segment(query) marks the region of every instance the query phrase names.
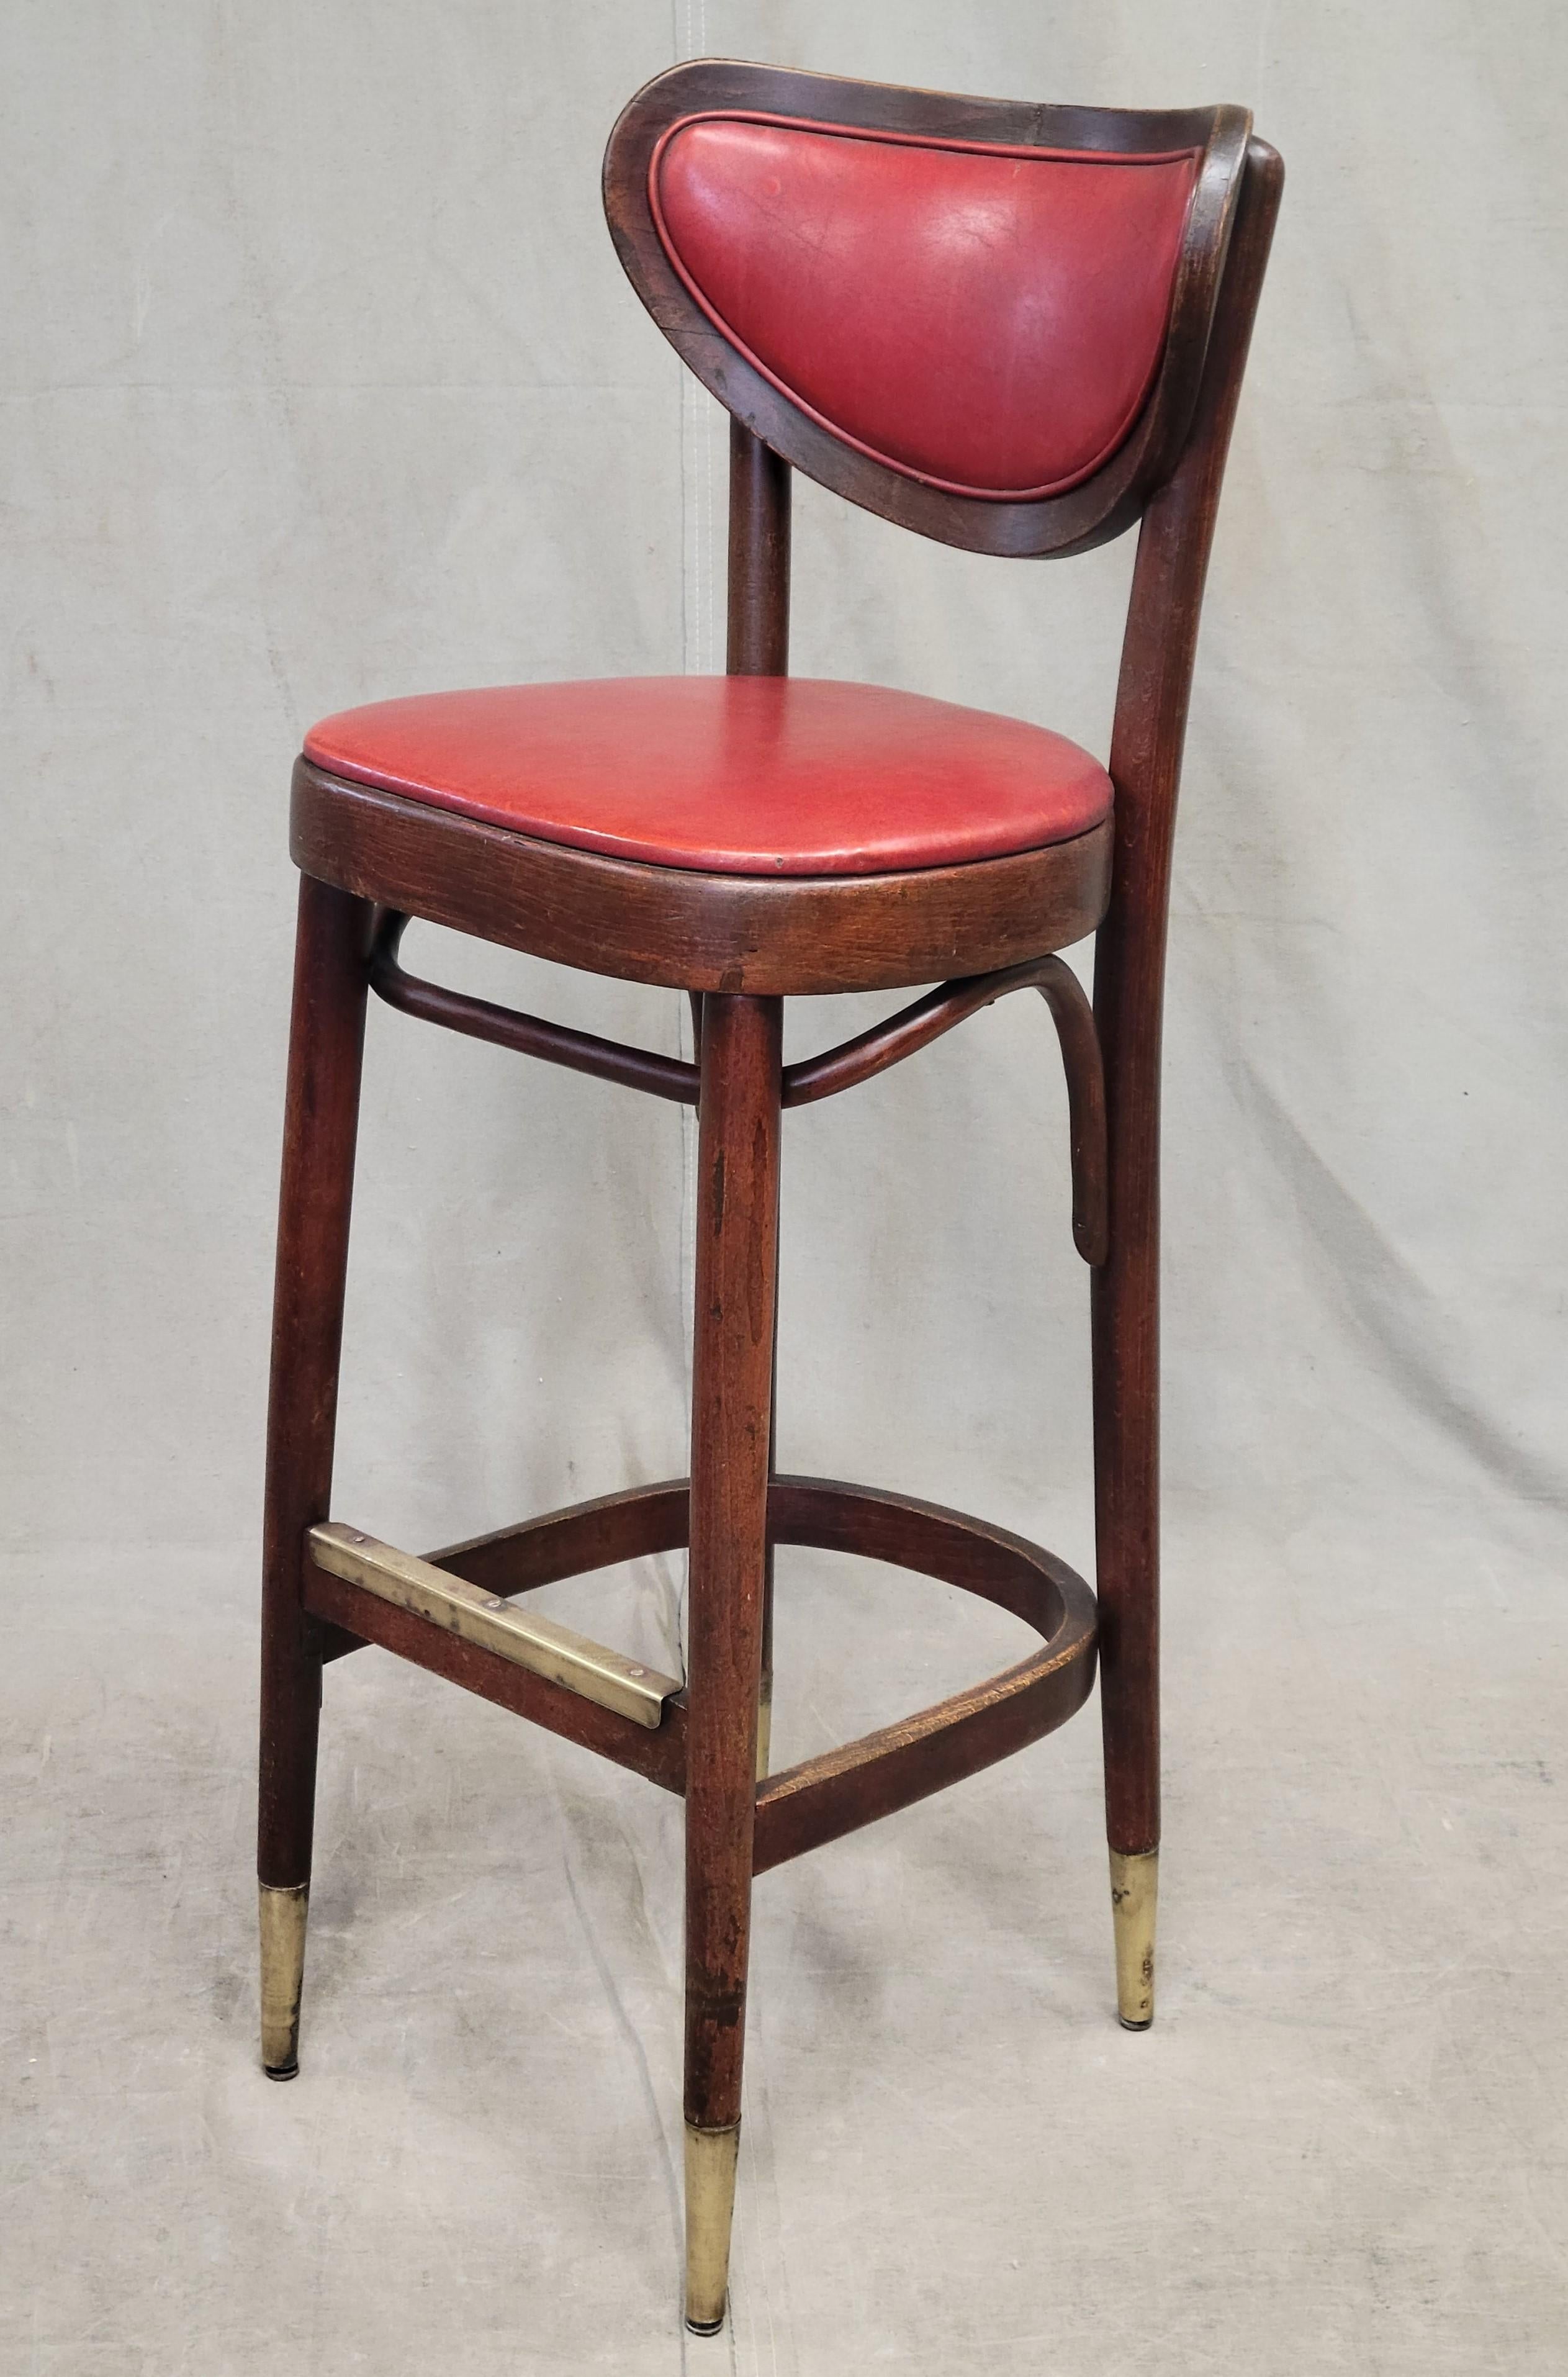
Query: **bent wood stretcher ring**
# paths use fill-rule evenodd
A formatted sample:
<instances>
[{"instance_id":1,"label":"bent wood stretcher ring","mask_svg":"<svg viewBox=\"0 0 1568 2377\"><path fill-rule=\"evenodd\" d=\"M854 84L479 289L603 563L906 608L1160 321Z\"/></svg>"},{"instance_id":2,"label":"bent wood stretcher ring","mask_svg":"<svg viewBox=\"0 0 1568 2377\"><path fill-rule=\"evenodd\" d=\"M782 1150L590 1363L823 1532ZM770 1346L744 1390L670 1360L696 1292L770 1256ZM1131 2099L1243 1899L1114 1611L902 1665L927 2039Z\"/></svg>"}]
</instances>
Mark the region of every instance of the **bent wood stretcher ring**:
<instances>
[{"instance_id":1,"label":"bent wood stretcher ring","mask_svg":"<svg viewBox=\"0 0 1568 2377\"><path fill-rule=\"evenodd\" d=\"M377 1641L421 1665L512 1706L519 1667L555 1696L535 1691L528 1714L571 1738L580 1738L584 1701L626 1721L620 1740L605 1753L684 1793L684 1686L545 1619L521 1616L511 1599L543 1585L688 1544L690 1482L679 1480L600 1498L417 1559L336 1522L311 1528L305 1605L335 1629L332 1657ZM993 1602L1035 1627L1043 1648L994 1678L828 1754L804 1762L757 1784L754 1872L760 1872L921 1798L1047 1735L1082 1706L1094 1679L1096 1616L1091 1590L1064 1562L1003 1529L911 1498L832 1481L781 1475L769 1483L768 1542L842 1551L928 1576ZM668 1724L672 1738L655 1764L645 1737ZM383 1611L420 1620L419 1633Z\"/></svg>"}]
</instances>

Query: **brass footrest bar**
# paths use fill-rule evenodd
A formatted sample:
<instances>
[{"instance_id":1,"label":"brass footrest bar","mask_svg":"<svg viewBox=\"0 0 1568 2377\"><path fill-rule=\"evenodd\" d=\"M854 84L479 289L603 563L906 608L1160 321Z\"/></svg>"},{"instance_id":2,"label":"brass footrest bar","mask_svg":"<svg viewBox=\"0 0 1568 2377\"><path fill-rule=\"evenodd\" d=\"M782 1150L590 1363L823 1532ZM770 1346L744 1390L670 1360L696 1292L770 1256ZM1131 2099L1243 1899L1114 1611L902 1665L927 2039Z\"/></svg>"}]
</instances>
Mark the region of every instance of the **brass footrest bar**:
<instances>
[{"instance_id":1,"label":"brass footrest bar","mask_svg":"<svg viewBox=\"0 0 1568 2377\"><path fill-rule=\"evenodd\" d=\"M323 1624L327 1647L334 1651L374 1645L640 1774L677 1797L684 1793L686 1777L686 1710L682 1694L666 1702L664 1722L652 1729L601 1706L497 1653L317 1565L313 1559L305 1562L303 1595L305 1608Z\"/></svg>"},{"instance_id":2,"label":"brass footrest bar","mask_svg":"<svg viewBox=\"0 0 1568 2377\"><path fill-rule=\"evenodd\" d=\"M309 1529L307 1542L316 1566L583 1698L652 1730L661 1726L667 1702L683 1689L679 1680L637 1663L548 1619L524 1615L483 1588L344 1525L328 1522Z\"/></svg>"}]
</instances>

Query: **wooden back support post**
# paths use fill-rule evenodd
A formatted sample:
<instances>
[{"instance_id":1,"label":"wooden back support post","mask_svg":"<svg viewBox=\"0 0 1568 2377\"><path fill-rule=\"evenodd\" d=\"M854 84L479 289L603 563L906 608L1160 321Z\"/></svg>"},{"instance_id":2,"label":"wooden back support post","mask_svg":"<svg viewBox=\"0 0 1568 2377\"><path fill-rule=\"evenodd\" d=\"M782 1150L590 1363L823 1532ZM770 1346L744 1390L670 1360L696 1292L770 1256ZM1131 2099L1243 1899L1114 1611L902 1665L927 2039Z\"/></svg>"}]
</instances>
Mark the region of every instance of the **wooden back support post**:
<instances>
[{"instance_id":1,"label":"wooden back support post","mask_svg":"<svg viewBox=\"0 0 1568 2377\"><path fill-rule=\"evenodd\" d=\"M1237 214L1199 400L1190 436L1168 479L1152 495L1142 522L1118 686L1110 760L1117 806L1111 900L1095 938L1095 1006L1106 1077L1109 1200L1108 1260L1092 1276L1096 1498L1096 1589L1100 1604L1102 1719L1107 1745L1107 1830L1114 1862L1155 1854L1159 1835L1158 1678L1158 1392L1160 1069L1171 850L1201 607L1227 451L1283 185L1279 154L1255 137L1248 142Z\"/></svg>"},{"instance_id":2,"label":"wooden back support post","mask_svg":"<svg viewBox=\"0 0 1568 2377\"><path fill-rule=\"evenodd\" d=\"M784 675L788 671L792 507L791 467L736 418L730 423L730 453L726 669L731 675Z\"/></svg>"}]
</instances>

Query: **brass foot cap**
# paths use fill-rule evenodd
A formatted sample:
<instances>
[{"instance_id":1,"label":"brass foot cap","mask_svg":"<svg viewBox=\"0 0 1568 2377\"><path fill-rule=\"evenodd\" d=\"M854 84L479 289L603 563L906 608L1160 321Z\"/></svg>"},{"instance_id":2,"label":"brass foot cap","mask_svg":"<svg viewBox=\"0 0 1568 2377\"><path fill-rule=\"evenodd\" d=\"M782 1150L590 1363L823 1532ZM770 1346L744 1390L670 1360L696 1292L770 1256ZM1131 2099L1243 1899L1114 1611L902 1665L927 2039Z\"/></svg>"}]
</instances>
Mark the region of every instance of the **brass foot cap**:
<instances>
[{"instance_id":1,"label":"brass foot cap","mask_svg":"<svg viewBox=\"0 0 1568 2377\"><path fill-rule=\"evenodd\" d=\"M274 2079L290 2079L297 2073L300 2011L308 1909L308 1884L278 1887L261 1883L258 1889L260 1944L260 2002L261 2060L264 2071Z\"/></svg>"},{"instance_id":2,"label":"brass foot cap","mask_svg":"<svg viewBox=\"0 0 1568 2377\"><path fill-rule=\"evenodd\" d=\"M1119 2018L1123 2027L1138 2031L1150 2027L1154 2017L1155 1928L1157 1903L1158 1850L1127 1855L1113 1850L1109 1860L1116 1958Z\"/></svg>"},{"instance_id":3,"label":"brass foot cap","mask_svg":"<svg viewBox=\"0 0 1568 2377\"><path fill-rule=\"evenodd\" d=\"M685 2297L685 2323L691 2333L712 2335L723 2326L725 2315L731 2230L736 2172L739 2124L710 2132L687 2123L685 2145L687 2265Z\"/></svg>"}]
</instances>

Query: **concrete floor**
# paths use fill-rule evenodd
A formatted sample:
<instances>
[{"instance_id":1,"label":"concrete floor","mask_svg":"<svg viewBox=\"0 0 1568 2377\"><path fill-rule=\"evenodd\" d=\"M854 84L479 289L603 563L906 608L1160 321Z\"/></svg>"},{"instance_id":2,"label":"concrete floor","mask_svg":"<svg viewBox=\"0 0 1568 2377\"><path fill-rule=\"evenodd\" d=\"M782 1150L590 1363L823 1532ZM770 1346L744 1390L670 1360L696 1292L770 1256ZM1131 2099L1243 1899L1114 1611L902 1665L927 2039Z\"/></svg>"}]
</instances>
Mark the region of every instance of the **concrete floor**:
<instances>
[{"instance_id":1,"label":"concrete floor","mask_svg":"<svg viewBox=\"0 0 1568 2377\"><path fill-rule=\"evenodd\" d=\"M1540 1541L1431 1520L1415 1548L1366 1523L1221 1535L1203 1511L1172 1511L1167 1685L1170 1767L1159 2023L1143 2038L1115 2026L1092 1716L1006 1766L760 1884L733 2323L710 2343L678 2325L679 1809L643 1785L371 1652L329 1675L302 2078L270 2086L256 2067L251 1837L254 1635L248 1561L228 1554L8 1569L3 1905L8 2027L0 2366L17 2377L497 2377L558 2370L832 2377L869 2368L1122 2377L1124 2372L1555 2377L1568 2360L1561 1560ZM779 1741L785 1759L913 1705L1012 1654L1012 1621L930 1588L796 1554L782 1589Z\"/></svg>"}]
</instances>

